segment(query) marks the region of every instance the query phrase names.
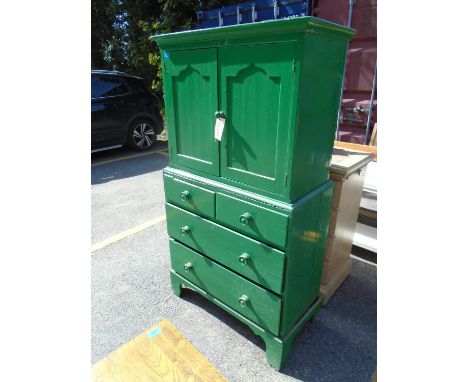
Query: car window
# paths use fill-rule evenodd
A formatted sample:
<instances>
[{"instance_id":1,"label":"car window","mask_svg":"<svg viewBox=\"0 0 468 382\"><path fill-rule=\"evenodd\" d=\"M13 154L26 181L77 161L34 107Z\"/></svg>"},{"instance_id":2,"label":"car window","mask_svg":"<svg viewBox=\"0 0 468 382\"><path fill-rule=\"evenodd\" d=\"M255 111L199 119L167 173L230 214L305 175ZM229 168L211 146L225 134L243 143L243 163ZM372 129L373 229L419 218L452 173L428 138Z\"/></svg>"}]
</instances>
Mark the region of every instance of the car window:
<instances>
[{"instance_id":1,"label":"car window","mask_svg":"<svg viewBox=\"0 0 468 382\"><path fill-rule=\"evenodd\" d=\"M92 92L91 97L93 98L113 96L122 95L128 93L129 90L123 81L118 78L114 77L99 76L93 75L92 78Z\"/></svg>"}]
</instances>

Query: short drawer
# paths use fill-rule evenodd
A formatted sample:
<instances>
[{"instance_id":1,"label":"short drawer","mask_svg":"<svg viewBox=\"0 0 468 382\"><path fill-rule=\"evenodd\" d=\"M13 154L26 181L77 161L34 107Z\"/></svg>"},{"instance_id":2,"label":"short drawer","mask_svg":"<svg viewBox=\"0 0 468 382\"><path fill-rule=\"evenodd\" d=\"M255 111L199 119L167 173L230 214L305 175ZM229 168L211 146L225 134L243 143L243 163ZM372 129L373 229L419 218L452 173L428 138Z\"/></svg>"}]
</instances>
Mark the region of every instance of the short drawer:
<instances>
[{"instance_id":1,"label":"short drawer","mask_svg":"<svg viewBox=\"0 0 468 382\"><path fill-rule=\"evenodd\" d=\"M267 242L282 248L286 247L286 242L288 231L288 216L247 202L233 197L218 193L216 199L216 216L217 220L235 229L261 241Z\"/></svg>"},{"instance_id":2,"label":"short drawer","mask_svg":"<svg viewBox=\"0 0 468 382\"><path fill-rule=\"evenodd\" d=\"M182 244L170 239L170 250L172 269L230 307L275 335L279 335L279 329L281 309L281 298L263 288L258 286L218 264L206 257L188 248Z\"/></svg>"},{"instance_id":3,"label":"short drawer","mask_svg":"<svg viewBox=\"0 0 468 382\"><path fill-rule=\"evenodd\" d=\"M213 218L215 217L215 192L203 188L166 175L164 177L164 184L166 200L172 203L205 216Z\"/></svg>"},{"instance_id":4,"label":"short drawer","mask_svg":"<svg viewBox=\"0 0 468 382\"><path fill-rule=\"evenodd\" d=\"M250 238L170 204L166 204L166 212L168 232L169 236L181 242L214 260L257 283L279 294L282 292L283 274L285 259L285 253Z\"/></svg>"}]
</instances>

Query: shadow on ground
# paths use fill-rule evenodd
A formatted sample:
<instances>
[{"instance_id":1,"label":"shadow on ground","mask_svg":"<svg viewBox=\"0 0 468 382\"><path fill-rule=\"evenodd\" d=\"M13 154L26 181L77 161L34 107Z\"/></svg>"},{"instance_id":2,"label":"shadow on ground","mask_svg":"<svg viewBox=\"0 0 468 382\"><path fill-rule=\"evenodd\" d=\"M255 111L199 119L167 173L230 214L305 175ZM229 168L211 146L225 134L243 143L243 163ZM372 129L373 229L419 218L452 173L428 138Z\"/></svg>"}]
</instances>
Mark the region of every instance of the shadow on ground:
<instances>
[{"instance_id":1,"label":"shadow on ground","mask_svg":"<svg viewBox=\"0 0 468 382\"><path fill-rule=\"evenodd\" d=\"M133 155L138 155L140 152L132 149L124 145L123 147L91 153L91 161L93 165L102 161L111 160L121 157L125 157ZM156 140L153 146L149 151L167 150L167 140Z\"/></svg>"},{"instance_id":2,"label":"shadow on ground","mask_svg":"<svg viewBox=\"0 0 468 382\"><path fill-rule=\"evenodd\" d=\"M327 305L323 307L314 320L306 324L294 342L290 358L280 373L290 376L302 381L325 382L351 382L370 381L372 375L376 369L377 360L376 355L376 301L376 268L361 262L354 261L352 273L339 289ZM184 300L205 310L217 318L258 347L265 351L264 341L259 337L255 335L247 326L214 304L210 302L197 293L185 288L182 296Z\"/></svg>"},{"instance_id":3,"label":"shadow on ground","mask_svg":"<svg viewBox=\"0 0 468 382\"><path fill-rule=\"evenodd\" d=\"M92 160L93 166L91 170L91 185L100 184L121 179L133 177L160 170L168 165L168 155L156 152L165 148L165 146L161 146L146 155L140 156L133 151L125 150L116 151L104 154L99 153L92 155ZM105 163L101 165L98 163L107 161L110 160L118 160L112 163ZM135 154L134 158L119 160L122 157L131 156Z\"/></svg>"}]
</instances>

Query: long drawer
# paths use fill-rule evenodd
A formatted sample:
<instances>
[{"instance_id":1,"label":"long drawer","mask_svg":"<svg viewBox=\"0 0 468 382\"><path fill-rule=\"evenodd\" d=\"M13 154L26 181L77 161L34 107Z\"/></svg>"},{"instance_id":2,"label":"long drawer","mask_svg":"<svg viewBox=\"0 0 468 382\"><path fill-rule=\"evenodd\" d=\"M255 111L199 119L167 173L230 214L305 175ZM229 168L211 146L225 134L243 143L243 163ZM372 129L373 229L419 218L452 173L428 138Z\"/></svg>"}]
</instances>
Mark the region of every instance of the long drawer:
<instances>
[{"instance_id":1,"label":"long drawer","mask_svg":"<svg viewBox=\"0 0 468 382\"><path fill-rule=\"evenodd\" d=\"M167 203L166 210L168 232L169 236L174 238L255 282L279 294L282 292L283 276L285 257L283 252L210 221L199 216Z\"/></svg>"},{"instance_id":2,"label":"long drawer","mask_svg":"<svg viewBox=\"0 0 468 382\"><path fill-rule=\"evenodd\" d=\"M279 335L279 331L281 308L281 299L280 297L253 283L192 250L170 238L170 246L171 262L173 270L182 275L187 279L206 291L213 296L270 332L275 335Z\"/></svg>"}]
</instances>

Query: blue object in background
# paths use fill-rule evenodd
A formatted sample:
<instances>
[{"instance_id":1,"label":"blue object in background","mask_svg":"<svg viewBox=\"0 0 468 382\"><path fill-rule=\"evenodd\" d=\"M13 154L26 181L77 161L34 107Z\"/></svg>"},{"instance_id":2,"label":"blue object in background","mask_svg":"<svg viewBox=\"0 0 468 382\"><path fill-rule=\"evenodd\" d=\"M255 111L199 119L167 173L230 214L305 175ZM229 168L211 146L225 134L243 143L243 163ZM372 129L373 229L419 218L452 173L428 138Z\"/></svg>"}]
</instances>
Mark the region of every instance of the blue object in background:
<instances>
[{"instance_id":1,"label":"blue object in background","mask_svg":"<svg viewBox=\"0 0 468 382\"><path fill-rule=\"evenodd\" d=\"M198 26L201 29L263 21L306 16L310 16L310 0L255 0L257 1L246 2L235 5L215 9L208 11L201 11L197 12Z\"/></svg>"}]
</instances>

